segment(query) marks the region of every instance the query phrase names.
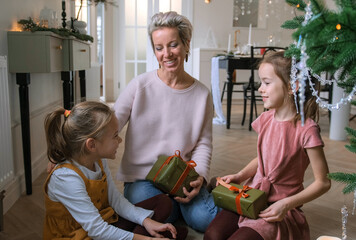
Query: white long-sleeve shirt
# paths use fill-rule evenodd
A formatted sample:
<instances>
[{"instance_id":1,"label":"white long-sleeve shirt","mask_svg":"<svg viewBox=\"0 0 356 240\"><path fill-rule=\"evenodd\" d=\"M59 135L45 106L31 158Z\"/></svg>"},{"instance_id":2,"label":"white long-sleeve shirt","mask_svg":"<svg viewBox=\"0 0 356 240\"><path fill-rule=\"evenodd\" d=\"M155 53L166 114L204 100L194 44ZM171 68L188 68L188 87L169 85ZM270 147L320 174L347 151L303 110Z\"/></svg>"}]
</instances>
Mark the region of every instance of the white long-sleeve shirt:
<instances>
[{"instance_id":1,"label":"white long-sleeve shirt","mask_svg":"<svg viewBox=\"0 0 356 240\"><path fill-rule=\"evenodd\" d=\"M119 128L122 129L128 121L128 125L125 138L125 148L123 158L117 176L119 180L127 182L144 179L157 159L159 155L174 155L176 150L180 150L181 156L184 160L194 160L197 164L195 170L208 181L212 151L212 128L213 106L210 92L202 83L197 80L188 88L180 90L174 89L166 85L157 75L157 70L155 70L138 76L131 81L120 95L114 106L115 113L119 121Z\"/></svg>"},{"instance_id":2,"label":"white long-sleeve shirt","mask_svg":"<svg viewBox=\"0 0 356 240\"><path fill-rule=\"evenodd\" d=\"M49 181L47 190L49 198L53 201L60 202L64 205L76 221L82 226L84 230L88 232L88 236L94 239L107 240L122 239L129 240L133 239L133 233L121 229L111 225L104 221L88 195L84 181L74 170L64 167L58 169L53 172ZM108 194L109 205L113 208L118 215L135 223L142 225L144 219L153 216L153 211L134 206L118 191L112 179L106 160L102 160L104 170L107 176ZM65 161L73 164L78 168L79 168L88 179L95 180L101 179L102 173L99 165L95 162L95 171L92 171L74 161L73 162Z\"/></svg>"}]
</instances>

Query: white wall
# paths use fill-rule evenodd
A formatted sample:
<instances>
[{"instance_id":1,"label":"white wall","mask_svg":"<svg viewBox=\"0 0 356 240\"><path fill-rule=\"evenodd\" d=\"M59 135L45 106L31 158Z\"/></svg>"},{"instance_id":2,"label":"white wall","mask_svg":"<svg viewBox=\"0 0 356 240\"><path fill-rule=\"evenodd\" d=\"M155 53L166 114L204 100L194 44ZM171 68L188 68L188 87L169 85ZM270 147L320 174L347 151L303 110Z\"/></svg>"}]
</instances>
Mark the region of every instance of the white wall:
<instances>
[{"instance_id":1,"label":"white wall","mask_svg":"<svg viewBox=\"0 0 356 240\"><path fill-rule=\"evenodd\" d=\"M226 51L228 47L229 34L231 34L231 51L237 51L234 48L234 34L235 30L239 30L237 41L238 41L240 48L244 45L248 43L248 37L249 27L232 27L233 11L233 0L212 0L209 5L202 1L194 1L193 28L194 26L193 39L193 48L207 48L206 41L209 30L211 30L215 36L217 47ZM280 27L285 20L293 19L293 15L291 14L292 8L286 4L284 0L276 0L280 3L274 6L274 14L268 18L264 18L265 22L260 20L263 24L262 28L252 28L251 39L251 44L262 46L267 45L268 36L272 33L275 37L277 46L287 47L292 41L291 35L293 31L283 29ZM247 70L238 70L237 75L237 81L247 81L251 73ZM262 6L268 1L260 1L260 5ZM241 96L235 93L234 98L241 98ZM202 81L210 82L210 80L199 79ZM193 55L193 61L197 57Z\"/></svg>"},{"instance_id":2,"label":"white wall","mask_svg":"<svg viewBox=\"0 0 356 240\"><path fill-rule=\"evenodd\" d=\"M248 40L248 27L232 27L233 9L233 0L212 0L210 4L205 4L204 1L194 1L194 26L193 42L194 48L201 47L205 47L204 44L205 38L208 34L209 26L213 31L219 48L223 48L227 49L229 33L232 35L231 48L233 50L234 30L240 30L239 39L240 44L247 44ZM265 28L252 28L251 43L255 43L261 45L259 46L267 44L267 39L270 34L274 34L281 41L280 46L288 46L291 41L291 31L280 28L281 24L288 19L292 19L293 15L291 13L292 9L286 4L284 0L276 0L281 4L274 5L274 12L275 14L266 19Z\"/></svg>"},{"instance_id":3,"label":"white wall","mask_svg":"<svg viewBox=\"0 0 356 240\"><path fill-rule=\"evenodd\" d=\"M32 180L36 179L38 175L44 171L47 165L46 152L46 145L43 126L43 122L45 114L58 106L62 106L62 82L60 78L60 73L54 73L50 74L31 74L31 82L29 86L30 118L31 147L32 169ZM12 126L13 148L15 175L15 179L7 186L4 201L4 212L6 212L21 194L25 194L24 170L23 163L21 127L18 86L16 82L15 74L9 72L9 89ZM38 18L41 10L45 7L56 10L59 15L61 12L61 1L57 0L13 0L9 1L5 0L1 0L0 21L0 56L8 55L7 45L7 31L11 30L14 24L21 19L29 19L27 17Z\"/></svg>"}]
</instances>

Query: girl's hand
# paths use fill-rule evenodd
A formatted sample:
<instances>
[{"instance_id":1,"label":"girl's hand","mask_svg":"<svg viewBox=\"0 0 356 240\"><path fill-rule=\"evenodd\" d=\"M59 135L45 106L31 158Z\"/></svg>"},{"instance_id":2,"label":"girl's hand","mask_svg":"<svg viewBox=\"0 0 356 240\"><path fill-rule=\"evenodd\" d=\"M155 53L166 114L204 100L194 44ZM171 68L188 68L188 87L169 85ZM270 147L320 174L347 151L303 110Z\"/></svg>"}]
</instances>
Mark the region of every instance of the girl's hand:
<instances>
[{"instance_id":1,"label":"girl's hand","mask_svg":"<svg viewBox=\"0 0 356 240\"><path fill-rule=\"evenodd\" d=\"M265 221L270 222L275 222L282 221L284 218L289 209L288 208L288 207L284 200L283 202L284 199L283 199L276 202L271 205L266 209L260 212L259 217L263 218Z\"/></svg>"},{"instance_id":2,"label":"girl's hand","mask_svg":"<svg viewBox=\"0 0 356 240\"><path fill-rule=\"evenodd\" d=\"M161 232L170 231L170 234L171 232L173 238L176 238L177 233L176 229L172 224L168 223L166 223L164 224L151 219L152 218L147 218L143 221L143 225L150 235L157 238L164 238L164 236L158 233Z\"/></svg>"},{"instance_id":3,"label":"girl's hand","mask_svg":"<svg viewBox=\"0 0 356 240\"><path fill-rule=\"evenodd\" d=\"M183 193L187 196L183 198L179 197L175 197L174 199L178 202L183 203L187 203L189 202L199 193L204 181L204 178L201 176L200 175L197 179L197 180L190 182L190 186L193 188L189 193L185 187L183 187Z\"/></svg>"},{"instance_id":4,"label":"girl's hand","mask_svg":"<svg viewBox=\"0 0 356 240\"><path fill-rule=\"evenodd\" d=\"M239 183L238 179L237 174L230 174L232 175L228 175L221 177L221 180L227 183L231 183L230 182L234 183L239 184ZM216 186L220 185L218 184L220 183L216 182Z\"/></svg>"}]
</instances>

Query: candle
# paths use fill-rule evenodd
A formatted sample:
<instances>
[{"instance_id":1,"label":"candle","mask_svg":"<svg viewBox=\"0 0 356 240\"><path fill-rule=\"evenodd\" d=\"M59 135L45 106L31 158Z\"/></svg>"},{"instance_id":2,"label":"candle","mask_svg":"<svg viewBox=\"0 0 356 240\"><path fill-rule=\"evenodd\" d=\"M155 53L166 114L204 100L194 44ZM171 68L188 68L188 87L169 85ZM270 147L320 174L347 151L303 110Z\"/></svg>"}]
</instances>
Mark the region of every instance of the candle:
<instances>
[{"instance_id":1,"label":"candle","mask_svg":"<svg viewBox=\"0 0 356 240\"><path fill-rule=\"evenodd\" d=\"M240 30L235 30L235 34L234 38L235 36L234 41L234 48L237 48L238 44L237 39L237 32L241 33L240 32Z\"/></svg>"},{"instance_id":2,"label":"candle","mask_svg":"<svg viewBox=\"0 0 356 240\"><path fill-rule=\"evenodd\" d=\"M66 6L65 1L65 0L62 0L62 10L65 10L66 8L65 4Z\"/></svg>"},{"instance_id":3,"label":"candle","mask_svg":"<svg viewBox=\"0 0 356 240\"><path fill-rule=\"evenodd\" d=\"M251 37L252 25L250 22L249 29L248 41L248 45L251 46Z\"/></svg>"},{"instance_id":4,"label":"candle","mask_svg":"<svg viewBox=\"0 0 356 240\"><path fill-rule=\"evenodd\" d=\"M228 43L227 53L229 54L230 53L231 39L231 34L229 34Z\"/></svg>"},{"instance_id":5,"label":"candle","mask_svg":"<svg viewBox=\"0 0 356 240\"><path fill-rule=\"evenodd\" d=\"M337 237L327 236L321 236L316 239L318 240L341 240L341 239Z\"/></svg>"}]
</instances>

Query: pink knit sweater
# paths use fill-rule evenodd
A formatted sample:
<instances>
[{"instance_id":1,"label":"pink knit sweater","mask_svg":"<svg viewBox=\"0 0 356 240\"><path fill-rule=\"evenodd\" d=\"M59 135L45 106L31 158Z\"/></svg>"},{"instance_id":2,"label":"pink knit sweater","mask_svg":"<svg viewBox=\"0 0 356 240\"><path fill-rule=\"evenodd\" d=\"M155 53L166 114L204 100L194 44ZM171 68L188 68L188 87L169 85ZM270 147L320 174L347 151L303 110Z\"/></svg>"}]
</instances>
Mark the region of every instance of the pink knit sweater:
<instances>
[{"instance_id":1,"label":"pink knit sweater","mask_svg":"<svg viewBox=\"0 0 356 240\"><path fill-rule=\"evenodd\" d=\"M173 89L166 85L157 75L157 70L136 76L121 94L114 105L115 113L119 121L120 130L128 123L125 139L125 150L117 176L118 180L128 182L145 179L147 174L157 159L159 155L174 155L176 150L180 150L183 160L194 160L197 164L196 171L208 181L212 150L212 126L213 108L211 95L209 91L203 84L196 80L190 87L182 90Z\"/></svg>"}]
</instances>

